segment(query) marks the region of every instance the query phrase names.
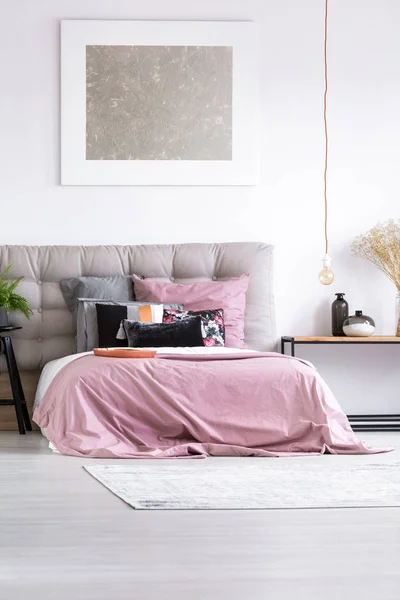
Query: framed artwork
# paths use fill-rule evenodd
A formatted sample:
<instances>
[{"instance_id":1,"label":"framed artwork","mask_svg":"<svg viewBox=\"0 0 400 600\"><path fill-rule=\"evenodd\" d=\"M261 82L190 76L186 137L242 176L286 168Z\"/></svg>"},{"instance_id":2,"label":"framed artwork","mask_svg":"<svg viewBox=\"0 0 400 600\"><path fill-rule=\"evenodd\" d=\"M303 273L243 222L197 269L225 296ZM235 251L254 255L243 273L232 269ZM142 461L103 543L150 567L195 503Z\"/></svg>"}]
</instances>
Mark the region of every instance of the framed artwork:
<instances>
[{"instance_id":1,"label":"framed artwork","mask_svg":"<svg viewBox=\"0 0 400 600\"><path fill-rule=\"evenodd\" d=\"M256 35L254 23L248 22L123 21L69 21L62 21L61 92L62 147L61 184L67 185L256 185L258 171L256 130L257 110Z\"/></svg>"}]
</instances>

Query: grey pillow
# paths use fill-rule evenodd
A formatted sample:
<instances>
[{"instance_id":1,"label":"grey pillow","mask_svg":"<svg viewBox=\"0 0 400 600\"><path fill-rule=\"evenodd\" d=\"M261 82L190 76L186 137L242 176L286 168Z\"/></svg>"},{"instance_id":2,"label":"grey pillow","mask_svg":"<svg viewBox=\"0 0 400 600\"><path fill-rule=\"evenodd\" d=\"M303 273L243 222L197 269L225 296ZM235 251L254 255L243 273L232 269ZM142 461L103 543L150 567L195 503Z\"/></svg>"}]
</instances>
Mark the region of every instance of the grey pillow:
<instances>
[{"instance_id":1,"label":"grey pillow","mask_svg":"<svg viewBox=\"0 0 400 600\"><path fill-rule=\"evenodd\" d=\"M103 300L113 300L119 302L127 302L135 300L132 280L131 276L119 275L118 276L98 277L94 277L88 276L71 278L60 281L60 286L67 305L70 311L76 316L77 310L77 302L78 298L93 298Z\"/></svg>"},{"instance_id":2,"label":"grey pillow","mask_svg":"<svg viewBox=\"0 0 400 600\"><path fill-rule=\"evenodd\" d=\"M77 324L76 347L77 352L83 352L90 351L99 346L99 337L97 317L96 304L128 306L132 305L136 306L154 304L147 302L118 302L114 300L107 299L83 298L77 298ZM164 307L173 310L182 310L183 304L165 304Z\"/></svg>"}]
</instances>

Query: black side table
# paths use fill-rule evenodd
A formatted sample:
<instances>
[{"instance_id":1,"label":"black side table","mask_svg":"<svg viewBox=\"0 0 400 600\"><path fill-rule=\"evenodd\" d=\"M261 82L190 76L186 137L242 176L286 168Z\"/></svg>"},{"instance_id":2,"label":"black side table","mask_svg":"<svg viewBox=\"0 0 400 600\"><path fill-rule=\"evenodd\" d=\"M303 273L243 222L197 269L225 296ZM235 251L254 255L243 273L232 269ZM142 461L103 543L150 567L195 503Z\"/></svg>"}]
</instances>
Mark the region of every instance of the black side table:
<instances>
[{"instance_id":1,"label":"black side table","mask_svg":"<svg viewBox=\"0 0 400 600\"><path fill-rule=\"evenodd\" d=\"M345 337L334 336L281 336L281 353L285 354L286 344L290 344L290 355L295 358L295 347L300 344L340 344L351 345L356 344L360 346L374 344L387 344L400 346L400 337L394 336ZM392 414L359 414L347 415L349 421L354 431L400 431L400 413L394 413Z\"/></svg>"},{"instance_id":2,"label":"black side table","mask_svg":"<svg viewBox=\"0 0 400 600\"><path fill-rule=\"evenodd\" d=\"M32 431L32 428L24 394L15 357L11 338L7 335L1 335L13 331L22 329L22 327L7 326L9 327L0 327L0 353L5 355L10 383L12 392L13 398L9 400L0 399L0 406L15 406L18 428L20 434L24 434L28 431Z\"/></svg>"}]
</instances>

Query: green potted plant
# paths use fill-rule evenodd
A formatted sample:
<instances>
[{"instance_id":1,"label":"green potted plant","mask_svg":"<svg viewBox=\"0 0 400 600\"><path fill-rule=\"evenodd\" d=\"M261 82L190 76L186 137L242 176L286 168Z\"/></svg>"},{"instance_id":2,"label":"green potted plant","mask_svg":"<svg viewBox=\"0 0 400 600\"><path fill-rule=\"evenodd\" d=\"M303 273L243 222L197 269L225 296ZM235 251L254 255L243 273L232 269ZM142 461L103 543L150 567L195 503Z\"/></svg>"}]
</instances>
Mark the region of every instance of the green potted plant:
<instances>
[{"instance_id":1,"label":"green potted plant","mask_svg":"<svg viewBox=\"0 0 400 600\"><path fill-rule=\"evenodd\" d=\"M0 276L0 326L8 326L8 315L10 311L21 311L29 320L31 313L28 301L22 296L14 292L24 277L20 277L16 279L8 278L6 277L12 266L11 262Z\"/></svg>"}]
</instances>

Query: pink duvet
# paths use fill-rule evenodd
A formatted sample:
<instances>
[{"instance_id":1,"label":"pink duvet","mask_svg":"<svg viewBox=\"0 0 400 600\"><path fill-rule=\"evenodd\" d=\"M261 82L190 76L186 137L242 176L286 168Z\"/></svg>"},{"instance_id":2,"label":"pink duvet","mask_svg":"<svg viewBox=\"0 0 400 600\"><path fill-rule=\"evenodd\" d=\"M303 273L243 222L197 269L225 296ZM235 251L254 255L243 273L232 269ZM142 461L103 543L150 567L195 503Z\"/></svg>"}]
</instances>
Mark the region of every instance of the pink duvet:
<instances>
[{"instance_id":1,"label":"pink duvet","mask_svg":"<svg viewBox=\"0 0 400 600\"><path fill-rule=\"evenodd\" d=\"M153 458L211 456L276 456L307 453L360 454L387 451L391 448L371 448L356 438L345 415L327 386L314 368L301 360L273 353L250 355L236 354L218 355L159 355L154 359L122 359L85 356L68 364L55 377L33 416L38 426L47 427L47 437L61 453L83 457L149 457Z\"/></svg>"}]
</instances>

